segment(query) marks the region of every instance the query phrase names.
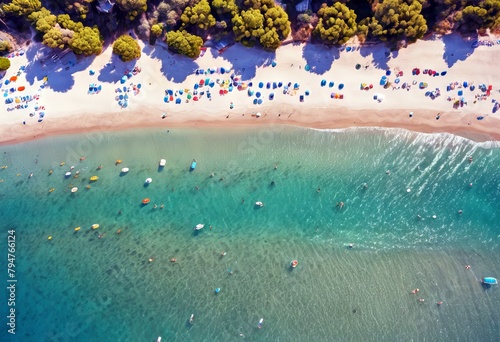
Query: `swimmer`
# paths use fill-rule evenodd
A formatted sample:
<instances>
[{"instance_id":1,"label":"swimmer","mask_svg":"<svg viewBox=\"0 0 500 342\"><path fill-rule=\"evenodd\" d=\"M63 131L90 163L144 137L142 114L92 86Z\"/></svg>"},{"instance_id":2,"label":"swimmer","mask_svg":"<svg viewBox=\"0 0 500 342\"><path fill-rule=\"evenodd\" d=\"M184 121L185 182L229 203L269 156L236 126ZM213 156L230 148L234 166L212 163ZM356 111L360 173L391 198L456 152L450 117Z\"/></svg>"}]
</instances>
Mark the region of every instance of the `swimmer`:
<instances>
[{"instance_id":1,"label":"swimmer","mask_svg":"<svg viewBox=\"0 0 500 342\"><path fill-rule=\"evenodd\" d=\"M468 270L472 268L471 267L470 265L466 265L465 268L466 269Z\"/></svg>"},{"instance_id":2,"label":"swimmer","mask_svg":"<svg viewBox=\"0 0 500 342\"><path fill-rule=\"evenodd\" d=\"M71 165L70 170L72 170L76 167L72 166Z\"/></svg>"},{"instance_id":3,"label":"swimmer","mask_svg":"<svg viewBox=\"0 0 500 342\"><path fill-rule=\"evenodd\" d=\"M80 171L81 170L79 170L75 172L77 176L78 174L79 176Z\"/></svg>"},{"instance_id":4,"label":"swimmer","mask_svg":"<svg viewBox=\"0 0 500 342\"><path fill-rule=\"evenodd\" d=\"M29 178L33 177L33 173L30 173Z\"/></svg>"},{"instance_id":5,"label":"swimmer","mask_svg":"<svg viewBox=\"0 0 500 342\"><path fill-rule=\"evenodd\" d=\"M443 304L443 301L439 301L435 303L438 305L439 306Z\"/></svg>"},{"instance_id":6,"label":"swimmer","mask_svg":"<svg viewBox=\"0 0 500 342\"><path fill-rule=\"evenodd\" d=\"M200 190L199 186L195 186L196 191L197 190Z\"/></svg>"},{"instance_id":7,"label":"swimmer","mask_svg":"<svg viewBox=\"0 0 500 342\"><path fill-rule=\"evenodd\" d=\"M224 251L222 251L221 254L222 257L226 255L226 252Z\"/></svg>"},{"instance_id":8,"label":"swimmer","mask_svg":"<svg viewBox=\"0 0 500 342\"><path fill-rule=\"evenodd\" d=\"M156 203L153 207L153 209L156 209L157 207Z\"/></svg>"},{"instance_id":9,"label":"swimmer","mask_svg":"<svg viewBox=\"0 0 500 342\"><path fill-rule=\"evenodd\" d=\"M150 263L154 261L154 258L152 257L147 260L150 262Z\"/></svg>"},{"instance_id":10,"label":"swimmer","mask_svg":"<svg viewBox=\"0 0 500 342\"><path fill-rule=\"evenodd\" d=\"M419 289L417 288L413 290L410 292L413 294L415 294L419 292Z\"/></svg>"},{"instance_id":11,"label":"swimmer","mask_svg":"<svg viewBox=\"0 0 500 342\"><path fill-rule=\"evenodd\" d=\"M317 193L319 193L321 190L319 186L317 189Z\"/></svg>"},{"instance_id":12,"label":"swimmer","mask_svg":"<svg viewBox=\"0 0 500 342\"><path fill-rule=\"evenodd\" d=\"M362 189L367 189L368 188L368 184L367 183L363 183L362 187L364 188Z\"/></svg>"},{"instance_id":13,"label":"swimmer","mask_svg":"<svg viewBox=\"0 0 500 342\"><path fill-rule=\"evenodd\" d=\"M458 210L458 213L461 214L464 212L462 210Z\"/></svg>"},{"instance_id":14,"label":"swimmer","mask_svg":"<svg viewBox=\"0 0 500 342\"><path fill-rule=\"evenodd\" d=\"M386 174L389 175L390 175L390 170L386 170Z\"/></svg>"},{"instance_id":15,"label":"swimmer","mask_svg":"<svg viewBox=\"0 0 500 342\"><path fill-rule=\"evenodd\" d=\"M163 209L164 208L164 204L162 203L161 202L160 208Z\"/></svg>"},{"instance_id":16,"label":"swimmer","mask_svg":"<svg viewBox=\"0 0 500 342\"><path fill-rule=\"evenodd\" d=\"M473 159L472 155L471 157L470 155L468 158L469 163L472 163Z\"/></svg>"},{"instance_id":17,"label":"swimmer","mask_svg":"<svg viewBox=\"0 0 500 342\"><path fill-rule=\"evenodd\" d=\"M65 165L65 162L61 162L60 165L61 167Z\"/></svg>"},{"instance_id":18,"label":"swimmer","mask_svg":"<svg viewBox=\"0 0 500 342\"><path fill-rule=\"evenodd\" d=\"M278 164L275 164L274 166L274 170L277 170L278 166Z\"/></svg>"},{"instance_id":19,"label":"swimmer","mask_svg":"<svg viewBox=\"0 0 500 342\"><path fill-rule=\"evenodd\" d=\"M86 159L85 156L81 156L83 157L80 157L80 161L84 161Z\"/></svg>"},{"instance_id":20,"label":"swimmer","mask_svg":"<svg viewBox=\"0 0 500 342\"><path fill-rule=\"evenodd\" d=\"M336 206L340 209L342 209L344 206L344 202L338 202Z\"/></svg>"},{"instance_id":21,"label":"swimmer","mask_svg":"<svg viewBox=\"0 0 500 342\"><path fill-rule=\"evenodd\" d=\"M100 165L97 167L97 171L98 170L102 169L102 165Z\"/></svg>"},{"instance_id":22,"label":"swimmer","mask_svg":"<svg viewBox=\"0 0 500 342\"><path fill-rule=\"evenodd\" d=\"M245 201L243 197L241 204L243 204Z\"/></svg>"},{"instance_id":23,"label":"swimmer","mask_svg":"<svg viewBox=\"0 0 500 342\"><path fill-rule=\"evenodd\" d=\"M423 302L426 301L422 298L419 298L418 301L419 302Z\"/></svg>"},{"instance_id":24,"label":"swimmer","mask_svg":"<svg viewBox=\"0 0 500 342\"><path fill-rule=\"evenodd\" d=\"M213 226L210 225L209 229L212 230Z\"/></svg>"},{"instance_id":25,"label":"swimmer","mask_svg":"<svg viewBox=\"0 0 500 342\"><path fill-rule=\"evenodd\" d=\"M419 213L417 216L418 219L422 219L421 215Z\"/></svg>"},{"instance_id":26,"label":"swimmer","mask_svg":"<svg viewBox=\"0 0 500 342\"><path fill-rule=\"evenodd\" d=\"M210 178L213 178L215 175L215 173L211 173Z\"/></svg>"},{"instance_id":27,"label":"swimmer","mask_svg":"<svg viewBox=\"0 0 500 342\"><path fill-rule=\"evenodd\" d=\"M349 243L347 247L348 249L352 249L353 248L353 244L351 243Z\"/></svg>"},{"instance_id":28,"label":"swimmer","mask_svg":"<svg viewBox=\"0 0 500 342\"><path fill-rule=\"evenodd\" d=\"M270 185L273 186L275 186L275 181L272 181Z\"/></svg>"},{"instance_id":29,"label":"swimmer","mask_svg":"<svg viewBox=\"0 0 500 342\"><path fill-rule=\"evenodd\" d=\"M172 258L171 257L170 262L174 263L178 260L176 258Z\"/></svg>"},{"instance_id":30,"label":"swimmer","mask_svg":"<svg viewBox=\"0 0 500 342\"><path fill-rule=\"evenodd\" d=\"M49 169L49 174L50 176L53 172L52 168L50 171Z\"/></svg>"},{"instance_id":31,"label":"swimmer","mask_svg":"<svg viewBox=\"0 0 500 342\"><path fill-rule=\"evenodd\" d=\"M473 185L472 181L470 184L469 182L469 187L472 187Z\"/></svg>"},{"instance_id":32,"label":"swimmer","mask_svg":"<svg viewBox=\"0 0 500 342\"><path fill-rule=\"evenodd\" d=\"M121 234L122 230L123 229L118 229L116 233L117 234Z\"/></svg>"},{"instance_id":33,"label":"swimmer","mask_svg":"<svg viewBox=\"0 0 500 342\"><path fill-rule=\"evenodd\" d=\"M99 238L103 238L105 235L105 233L100 234L98 236Z\"/></svg>"}]
</instances>

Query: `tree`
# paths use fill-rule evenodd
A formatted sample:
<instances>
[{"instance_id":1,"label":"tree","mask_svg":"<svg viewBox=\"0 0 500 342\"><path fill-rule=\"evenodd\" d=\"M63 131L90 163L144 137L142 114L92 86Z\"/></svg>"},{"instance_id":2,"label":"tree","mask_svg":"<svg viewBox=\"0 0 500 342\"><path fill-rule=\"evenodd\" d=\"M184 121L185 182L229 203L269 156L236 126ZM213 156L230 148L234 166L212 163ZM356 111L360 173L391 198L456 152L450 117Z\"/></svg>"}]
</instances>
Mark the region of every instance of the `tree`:
<instances>
[{"instance_id":1,"label":"tree","mask_svg":"<svg viewBox=\"0 0 500 342\"><path fill-rule=\"evenodd\" d=\"M235 3L235 0L213 0L211 6L216 10L217 14L221 15L235 11L238 9Z\"/></svg>"},{"instance_id":2,"label":"tree","mask_svg":"<svg viewBox=\"0 0 500 342\"><path fill-rule=\"evenodd\" d=\"M136 59L140 58L141 54L141 50L139 45L135 39L128 35L123 35L117 38L113 44L113 53L119 56L123 62L127 62Z\"/></svg>"},{"instance_id":3,"label":"tree","mask_svg":"<svg viewBox=\"0 0 500 342\"><path fill-rule=\"evenodd\" d=\"M162 33L163 29L163 25L161 24L155 24L151 26L151 32L153 36L159 37Z\"/></svg>"},{"instance_id":4,"label":"tree","mask_svg":"<svg viewBox=\"0 0 500 342\"><path fill-rule=\"evenodd\" d=\"M281 44L281 40L285 39L290 34L291 28L287 13L280 7L275 5L273 0L245 0L244 4L245 8L238 13L238 10L232 11L233 16L232 20L233 28L237 41L248 43L252 41L257 41L261 43L263 47L270 49L275 49Z\"/></svg>"},{"instance_id":5,"label":"tree","mask_svg":"<svg viewBox=\"0 0 500 342\"><path fill-rule=\"evenodd\" d=\"M55 26L58 18L47 9L43 7L38 11L34 12L28 15L28 20L35 24L36 30L40 32L45 33Z\"/></svg>"},{"instance_id":6,"label":"tree","mask_svg":"<svg viewBox=\"0 0 500 342\"><path fill-rule=\"evenodd\" d=\"M184 30L184 31L177 30L179 31L171 31L167 33L166 38L167 43L169 46L169 48L176 52L187 56L191 58L195 58L199 56L203 42L202 38L198 36L190 34Z\"/></svg>"},{"instance_id":7,"label":"tree","mask_svg":"<svg viewBox=\"0 0 500 342\"><path fill-rule=\"evenodd\" d=\"M357 17L353 10L348 8L347 6L339 2L336 2L331 6L322 5L318 12L319 20L317 25L314 30L314 34L320 37L326 44L343 44L356 34L357 28L356 19Z\"/></svg>"},{"instance_id":8,"label":"tree","mask_svg":"<svg viewBox=\"0 0 500 342\"><path fill-rule=\"evenodd\" d=\"M371 30L371 34L383 41L392 40L407 40L411 42L423 37L427 30L426 19L421 15L422 5L418 0L386 0L376 5L374 15L369 26Z\"/></svg>"},{"instance_id":9,"label":"tree","mask_svg":"<svg viewBox=\"0 0 500 342\"><path fill-rule=\"evenodd\" d=\"M81 54L86 55L99 54L102 50L102 42L99 31L96 26L92 28L87 26L80 30L75 32L70 42L69 41L69 46L75 54Z\"/></svg>"},{"instance_id":10,"label":"tree","mask_svg":"<svg viewBox=\"0 0 500 342\"><path fill-rule=\"evenodd\" d=\"M202 0L192 7L187 6L181 16L182 26L184 28L189 25L195 25L201 29L205 30L215 25L216 21L214 17L211 13L211 8L207 0Z\"/></svg>"},{"instance_id":11,"label":"tree","mask_svg":"<svg viewBox=\"0 0 500 342\"><path fill-rule=\"evenodd\" d=\"M29 15L31 13L35 11L37 11L41 8L41 4L40 0L12 0L12 2L3 6L4 11L6 12L15 14L19 16Z\"/></svg>"},{"instance_id":12,"label":"tree","mask_svg":"<svg viewBox=\"0 0 500 342\"><path fill-rule=\"evenodd\" d=\"M43 37L43 44L44 44L52 48L55 48L64 49L65 45L68 43L64 41L63 31L62 33L62 31L58 24L57 25L57 26L52 28L45 33ZM68 41L72 38L73 34L73 31L68 31L72 33L71 34Z\"/></svg>"},{"instance_id":13,"label":"tree","mask_svg":"<svg viewBox=\"0 0 500 342\"><path fill-rule=\"evenodd\" d=\"M2 52L9 51L11 48L11 44L10 42L6 40L2 40L1 42L0 40L0 52Z\"/></svg>"},{"instance_id":14,"label":"tree","mask_svg":"<svg viewBox=\"0 0 500 342\"><path fill-rule=\"evenodd\" d=\"M473 31L484 28L489 28L496 29L500 28L500 1L496 0L487 0L480 2L478 6L467 6L461 11L456 13L454 19L459 25L463 31Z\"/></svg>"},{"instance_id":15,"label":"tree","mask_svg":"<svg viewBox=\"0 0 500 342\"><path fill-rule=\"evenodd\" d=\"M9 69L11 65L11 63L9 59L4 57L0 57L0 71L4 71Z\"/></svg>"},{"instance_id":16,"label":"tree","mask_svg":"<svg viewBox=\"0 0 500 342\"><path fill-rule=\"evenodd\" d=\"M116 0L116 3L120 9L120 10L127 12L129 20L134 20L137 16L143 13L147 10L147 0Z\"/></svg>"}]
</instances>

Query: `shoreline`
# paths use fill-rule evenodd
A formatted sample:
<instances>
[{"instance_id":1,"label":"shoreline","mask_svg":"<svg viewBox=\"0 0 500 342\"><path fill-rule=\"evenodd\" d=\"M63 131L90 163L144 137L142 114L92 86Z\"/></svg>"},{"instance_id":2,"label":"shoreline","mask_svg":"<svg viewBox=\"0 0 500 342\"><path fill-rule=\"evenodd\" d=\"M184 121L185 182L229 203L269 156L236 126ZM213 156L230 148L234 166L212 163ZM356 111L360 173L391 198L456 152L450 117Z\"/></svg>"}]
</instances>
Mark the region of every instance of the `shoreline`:
<instances>
[{"instance_id":1,"label":"shoreline","mask_svg":"<svg viewBox=\"0 0 500 342\"><path fill-rule=\"evenodd\" d=\"M222 128L271 125L297 126L320 129L339 129L355 127L399 128L421 133L450 133L475 141L500 141L500 117L493 108L500 99L500 70L495 67L500 45L471 49L469 41L453 36L420 41L393 54L384 46L358 46L350 51L305 44L282 46L274 53L249 49L236 44L220 55L211 48L196 60L167 53L162 46L143 46L143 55L139 60L128 63L120 62L109 47L98 57L77 59L69 54L56 63L40 63L52 50L31 43L25 55L12 58L12 67L1 81L4 99L35 95L36 99L25 104L25 108L16 109L16 104L0 103L0 145L13 144L50 136L100 131L114 131L155 127L218 127ZM438 71L438 77L431 77L423 71L417 75L413 72L416 67ZM227 91L235 76L244 87ZM122 82L123 75L136 67L139 71ZM386 74L392 83L389 87L383 87L381 80ZM127 94L125 107L119 105L118 97ZM8 86L5 81L17 74L19 79ZM462 102L460 106L452 107L457 98ZM93 86L100 87L98 92L88 91ZM15 91L18 86L25 86L26 91ZM200 85L203 80L216 84ZM438 90L437 97L428 95ZM260 112L261 118L251 117ZM218 72L206 73L211 68ZM226 73L218 71L225 67Z\"/></svg>"},{"instance_id":2,"label":"shoreline","mask_svg":"<svg viewBox=\"0 0 500 342\"><path fill-rule=\"evenodd\" d=\"M10 145L65 135L91 134L98 132L114 132L156 128L161 129L190 128L195 129L216 128L221 130L239 128L261 128L266 126L283 127L296 127L325 130L332 129L378 128L385 129L402 129L417 133L434 134L446 133L458 136L475 142L500 141L500 131L488 126L473 125L462 127L467 118L454 117L450 118L444 113L439 126L432 125L433 111L419 111L420 119L408 118L404 122L396 115L402 111L394 110L390 113L370 110L351 111L345 108L333 111L336 115L327 120L323 119L326 114L312 114L305 116L299 116L303 113L286 112L278 114L280 110L276 109L268 111L260 118L252 117L251 111L240 115L233 111L227 119L225 113L219 117L199 118L177 118L167 117L163 120L161 117L132 112L126 113L111 113L106 115L96 114L85 114L85 121L79 121L76 125L71 118L64 117L58 118L38 126L33 126L28 132L23 125L11 125L8 130L1 128L4 134L0 139L0 146ZM314 111L328 111L323 108L310 108ZM71 128L67 128L69 121L73 124ZM136 119L138 115L142 115L140 119Z\"/></svg>"}]
</instances>

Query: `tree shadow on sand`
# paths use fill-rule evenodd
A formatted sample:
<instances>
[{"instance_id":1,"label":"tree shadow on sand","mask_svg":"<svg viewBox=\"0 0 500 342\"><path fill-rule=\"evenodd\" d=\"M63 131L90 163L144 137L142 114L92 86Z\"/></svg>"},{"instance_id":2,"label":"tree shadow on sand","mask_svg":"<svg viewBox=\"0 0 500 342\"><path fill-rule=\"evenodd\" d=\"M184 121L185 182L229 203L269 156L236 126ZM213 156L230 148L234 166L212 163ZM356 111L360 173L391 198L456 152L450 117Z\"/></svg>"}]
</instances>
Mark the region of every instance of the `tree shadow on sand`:
<instances>
[{"instance_id":1,"label":"tree shadow on sand","mask_svg":"<svg viewBox=\"0 0 500 342\"><path fill-rule=\"evenodd\" d=\"M374 67L383 70L389 69L388 62L393 58L397 57L398 51L391 51L386 45L382 44L378 44L376 45L365 45L361 46L359 52L361 56L365 57L372 56L372 60L371 62Z\"/></svg>"},{"instance_id":2,"label":"tree shadow on sand","mask_svg":"<svg viewBox=\"0 0 500 342\"><path fill-rule=\"evenodd\" d=\"M213 51L214 56L219 56L227 61L231 63L234 73L240 75L242 80L249 80L255 77L257 68L263 66L270 66L276 57L276 53L273 51L266 51L260 48L252 47L254 48L248 48L240 44L235 44L221 54L219 55L217 51Z\"/></svg>"},{"instance_id":3,"label":"tree shadow on sand","mask_svg":"<svg viewBox=\"0 0 500 342\"><path fill-rule=\"evenodd\" d=\"M25 70L27 82L31 85L47 76L47 86L56 92L66 92L72 89L75 82L73 74L87 69L94 60L95 56L83 57L78 58L73 52L69 52L58 60L54 61L51 56L61 55L62 51L58 49L54 49L38 44L31 44L26 51L26 56L28 60Z\"/></svg>"},{"instance_id":4,"label":"tree shadow on sand","mask_svg":"<svg viewBox=\"0 0 500 342\"><path fill-rule=\"evenodd\" d=\"M109 62L99 71L98 80L101 82L115 83L120 82L121 78L129 71L133 70L136 64L137 60L135 60L128 62L123 62L116 54L112 54Z\"/></svg>"},{"instance_id":5,"label":"tree shadow on sand","mask_svg":"<svg viewBox=\"0 0 500 342\"><path fill-rule=\"evenodd\" d=\"M155 46L146 45L143 49L142 52L151 58L160 60L162 64L160 71L170 81L177 83L185 81L188 76L194 74L199 65L191 58L177 54L171 54L166 47L159 44Z\"/></svg>"},{"instance_id":6,"label":"tree shadow on sand","mask_svg":"<svg viewBox=\"0 0 500 342\"><path fill-rule=\"evenodd\" d=\"M302 55L306 62L309 67L309 72L314 73L320 75L325 73L330 70L335 59L339 59L340 55L338 47L330 47L323 44L318 44L306 43L303 48Z\"/></svg>"},{"instance_id":7,"label":"tree shadow on sand","mask_svg":"<svg viewBox=\"0 0 500 342\"><path fill-rule=\"evenodd\" d=\"M442 36L442 40L444 44L443 60L446 62L448 67L452 67L456 62L465 60L475 51L471 44L477 39L477 35L464 38L458 34L455 33Z\"/></svg>"}]
</instances>

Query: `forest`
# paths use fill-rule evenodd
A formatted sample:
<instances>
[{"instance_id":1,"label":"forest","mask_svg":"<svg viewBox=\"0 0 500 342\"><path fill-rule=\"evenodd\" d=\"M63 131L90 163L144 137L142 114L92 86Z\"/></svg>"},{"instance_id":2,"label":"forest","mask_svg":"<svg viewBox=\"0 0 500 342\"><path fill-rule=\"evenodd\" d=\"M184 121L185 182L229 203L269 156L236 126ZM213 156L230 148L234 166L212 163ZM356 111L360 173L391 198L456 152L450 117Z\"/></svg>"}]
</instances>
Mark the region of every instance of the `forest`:
<instances>
[{"instance_id":1,"label":"forest","mask_svg":"<svg viewBox=\"0 0 500 342\"><path fill-rule=\"evenodd\" d=\"M95 55L100 53L105 45L113 43L113 51L126 61L140 57L138 38L153 46L159 40L165 41L172 52L195 58L199 56L201 47L209 40L216 41L224 38L252 47L275 50L286 40L336 45L344 44L356 35L360 42L386 42L396 49L433 33L442 34L457 32L466 35L490 31L497 34L500 30L500 0L377 0L311 1L286 0L279 2L272 0L16 0L0 0L0 24L4 32L35 32L35 39L52 48L69 49L80 55ZM7 53L12 47L9 41L1 40L0 53Z\"/></svg>"}]
</instances>

